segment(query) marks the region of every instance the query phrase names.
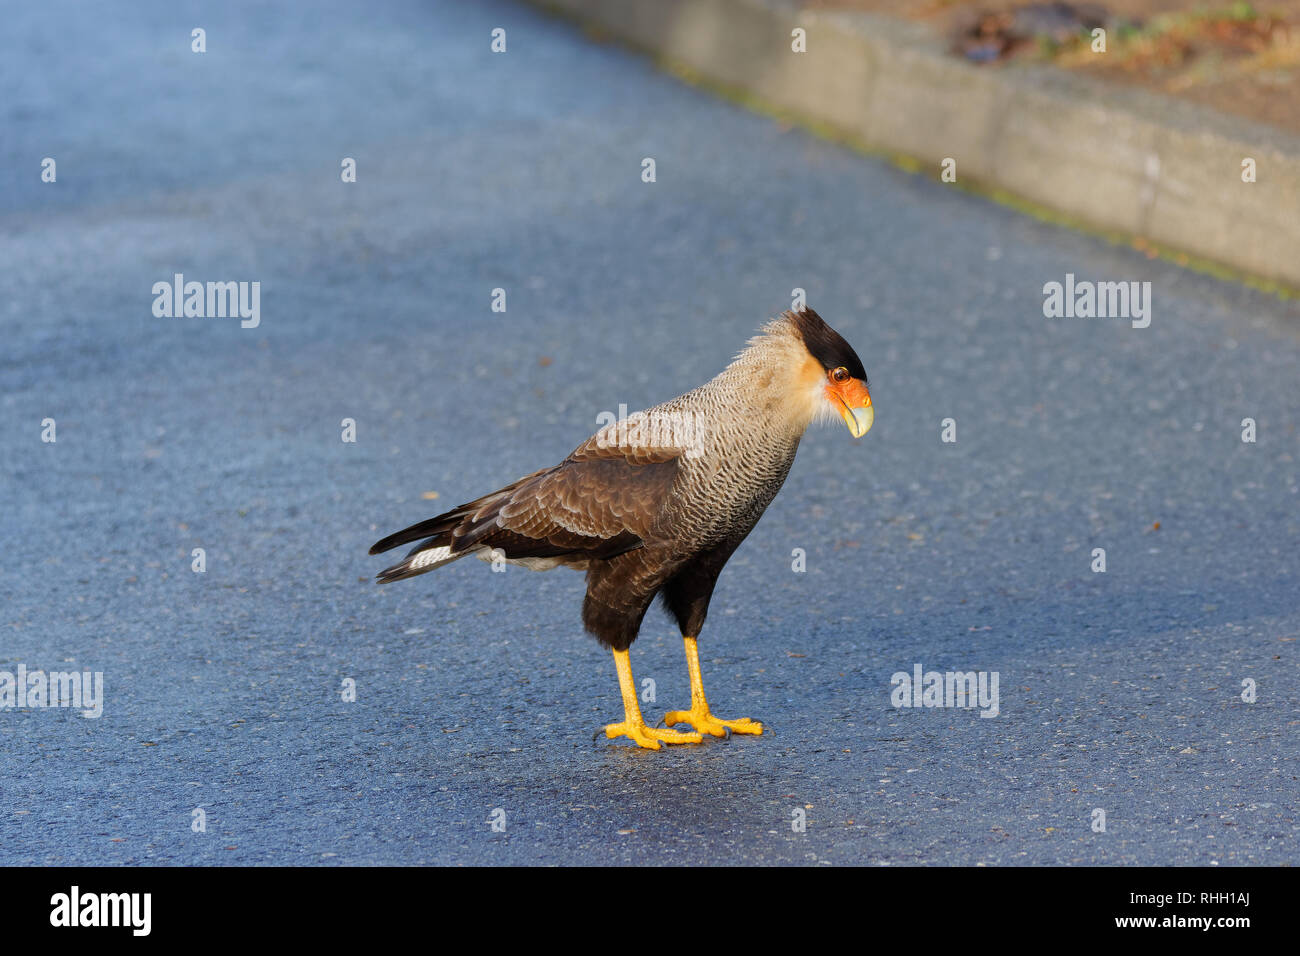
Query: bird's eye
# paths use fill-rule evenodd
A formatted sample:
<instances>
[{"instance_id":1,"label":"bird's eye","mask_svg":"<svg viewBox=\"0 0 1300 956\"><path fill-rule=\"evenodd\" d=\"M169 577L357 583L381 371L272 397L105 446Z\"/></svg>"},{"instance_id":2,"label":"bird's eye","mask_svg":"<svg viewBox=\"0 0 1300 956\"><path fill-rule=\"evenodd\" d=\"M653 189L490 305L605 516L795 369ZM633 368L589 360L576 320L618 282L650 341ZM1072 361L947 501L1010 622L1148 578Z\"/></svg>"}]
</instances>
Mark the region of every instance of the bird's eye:
<instances>
[{"instance_id":1,"label":"bird's eye","mask_svg":"<svg viewBox=\"0 0 1300 956\"><path fill-rule=\"evenodd\" d=\"M838 367L831 371L830 376L831 380L838 384L842 384L848 381L852 377L845 367Z\"/></svg>"}]
</instances>

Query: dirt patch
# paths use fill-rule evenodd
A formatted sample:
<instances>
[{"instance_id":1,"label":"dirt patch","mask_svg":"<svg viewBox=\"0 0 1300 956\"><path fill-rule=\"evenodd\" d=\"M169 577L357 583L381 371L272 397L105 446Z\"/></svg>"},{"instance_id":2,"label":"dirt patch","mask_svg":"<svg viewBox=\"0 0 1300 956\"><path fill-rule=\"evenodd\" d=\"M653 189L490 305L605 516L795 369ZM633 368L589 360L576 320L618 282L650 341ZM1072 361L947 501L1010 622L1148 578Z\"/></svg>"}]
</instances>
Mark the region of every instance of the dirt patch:
<instances>
[{"instance_id":1,"label":"dirt patch","mask_svg":"<svg viewBox=\"0 0 1300 956\"><path fill-rule=\"evenodd\" d=\"M1138 85L1300 134L1300 0L1266 0L1262 3L1191 3L1186 0L1112 0L1102 3L1029 3L1024 0L804 0L805 8L862 10L928 23L949 39L953 55L993 68L1012 59L1028 59L1122 83ZM1103 52L1092 32L1098 26L1105 31Z\"/></svg>"}]
</instances>

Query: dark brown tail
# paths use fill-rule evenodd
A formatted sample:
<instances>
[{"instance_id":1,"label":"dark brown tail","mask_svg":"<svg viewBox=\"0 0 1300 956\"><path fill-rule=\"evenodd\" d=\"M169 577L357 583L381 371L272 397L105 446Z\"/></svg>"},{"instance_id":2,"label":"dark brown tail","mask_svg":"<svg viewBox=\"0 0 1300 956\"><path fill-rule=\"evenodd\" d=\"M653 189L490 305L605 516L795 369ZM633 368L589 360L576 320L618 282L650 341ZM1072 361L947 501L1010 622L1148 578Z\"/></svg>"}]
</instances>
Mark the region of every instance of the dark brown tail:
<instances>
[{"instance_id":1,"label":"dark brown tail","mask_svg":"<svg viewBox=\"0 0 1300 956\"><path fill-rule=\"evenodd\" d=\"M413 541L420 542L402 561L379 572L376 577L379 583L388 583L422 574L461 558L481 547L479 540L495 523L497 510L521 484L551 469L543 469L485 496L391 534L372 545L368 554L379 554Z\"/></svg>"}]
</instances>

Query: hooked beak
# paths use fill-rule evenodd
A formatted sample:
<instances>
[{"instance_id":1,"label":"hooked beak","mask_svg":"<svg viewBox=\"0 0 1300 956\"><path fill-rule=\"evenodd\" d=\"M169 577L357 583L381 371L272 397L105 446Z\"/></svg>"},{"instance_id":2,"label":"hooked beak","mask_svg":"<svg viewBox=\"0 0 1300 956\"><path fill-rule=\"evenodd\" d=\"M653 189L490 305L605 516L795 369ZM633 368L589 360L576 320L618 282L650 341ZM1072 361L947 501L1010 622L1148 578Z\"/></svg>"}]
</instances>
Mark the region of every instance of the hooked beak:
<instances>
[{"instance_id":1,"label":"hooked beak","mask_svg":"<svg viewBox=\"0 0 1300 956\"><path fill-rule=\"evenodd\" d=\"M841 416L854 438L861 438L871 429L874 419L874 414L871 398L865 383L857 379L852 379L841 385L827 384L827 394L840 404Z\"/></svg>"}]
</instances>

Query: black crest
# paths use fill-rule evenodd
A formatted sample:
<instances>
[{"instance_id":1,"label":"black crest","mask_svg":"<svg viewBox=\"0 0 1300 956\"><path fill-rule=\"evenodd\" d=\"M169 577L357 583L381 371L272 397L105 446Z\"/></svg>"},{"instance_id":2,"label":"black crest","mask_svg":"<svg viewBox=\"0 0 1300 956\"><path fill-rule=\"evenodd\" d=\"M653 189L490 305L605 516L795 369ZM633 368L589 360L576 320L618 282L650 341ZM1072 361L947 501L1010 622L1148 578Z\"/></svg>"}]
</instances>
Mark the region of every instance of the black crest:
<instances>
[{"instance_id":1,"label":"black crest","mask_svg":"<svg viewBox=\"0 0 1300 956\"><path fill-rule=\"evenodd\" d=\"M866 381L866 372L858 356L846 340L832 328L812 309L805 307L798 311L787 311L783 314L797 330L810 354L828 370L843 366L855 378Z\"/></svg>"}]
</instances>

